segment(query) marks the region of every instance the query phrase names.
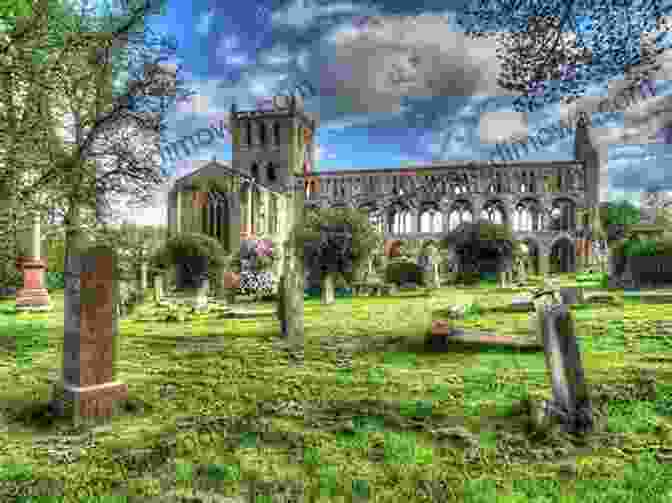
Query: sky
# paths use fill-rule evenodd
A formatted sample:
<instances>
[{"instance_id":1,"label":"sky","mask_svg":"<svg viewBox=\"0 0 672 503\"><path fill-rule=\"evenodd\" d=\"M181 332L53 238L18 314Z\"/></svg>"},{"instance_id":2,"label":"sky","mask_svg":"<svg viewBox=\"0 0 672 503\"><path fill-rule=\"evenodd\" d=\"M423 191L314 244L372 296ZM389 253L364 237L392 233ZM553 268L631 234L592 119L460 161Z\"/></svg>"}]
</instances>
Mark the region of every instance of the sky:
<instances>
[{"instance_id":1,"label":"sky","mask_svg":"<svg viewBox=\"0 0 672 503\"><path fill-rule=\"evenodd\" d=\"M456 25L455 16L465 2L449 0L417 2L382 0L375 3L302 0L231 2L169 0L165 16L151 16L147 22L154 30L176 36L182 73L196 94L189 102L176 104L168 115L168 130L161 142L170 142L222 121L226 123L232 102L240 109L252 109L259 98L285 93L298 82L308 81L315 92L303 100L306 111L318 119L316 171L401 167L405 163L421 163L436 160L489 160L497 143L517 134L526 137L541 127L559 123L579 110L594 111L599 101L610 98L628 83L619 78L588 88L587 93L572 105L557 104L529 114L514 112L513 94L496 83L501 66L497 56L497 42L492 39L469 40ZM672 71L672 54L667 50L661 57L662 69L654 76L655 93L639 98L621 112L600 114L599 126L591 129L591 140L600 153L601 201L626 198L638 204L641 190L653 185L672 191L671 177L665 167L670 147L658 132L669 122L669 75ZM176 179L197 170L212 159L231 161L231 143L228 135L167 167L173 175L157 192L154 207L129 209L125 204L119 207L129 220L145 224L166 224L166 194ZM572 134L520 159L549 161L574 159Z\"/></svg>"}]
</instances>

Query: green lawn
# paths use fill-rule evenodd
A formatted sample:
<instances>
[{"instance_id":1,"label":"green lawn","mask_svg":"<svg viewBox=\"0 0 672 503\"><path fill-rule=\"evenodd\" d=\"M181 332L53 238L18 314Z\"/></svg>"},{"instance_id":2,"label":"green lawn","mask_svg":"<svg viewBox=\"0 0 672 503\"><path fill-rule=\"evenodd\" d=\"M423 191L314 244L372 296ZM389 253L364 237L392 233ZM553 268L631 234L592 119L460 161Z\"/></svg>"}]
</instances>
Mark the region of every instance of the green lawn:
<instances>
[{"instance_id":1,"label":"green lawn","mask_svg":"<svg viewBox=\"0 0 672 503\"><path fill-rule=\"evenodd\" d=\"M54 295L54 313L18 315L0 312L0 339L25 342L0 345L0 501L183 501L176 495L215 493L232 497L250 491L252 481L260 495L256 501L279 501L279 493L301 487L306 501L370 501L381 502L462 501L470 502L667 501L672 497L672 465L658 462L672 447L672 359L668 337L653 337L657 320L672 319L672 305L581 306L574 310L587 378L601 412L598 432L583 441L564 439L560 433L541 436L528 433L516 408L522 399L551 396L542 352L466 349L432 354L419 344L431 319L439 317L450 303L477 302L483 313L459 324L525 337L528 314L491 312L522 292L487 289L444 288L430 298L410 292L393 297L338 299L330 307L313 300L306 301L304 366L291 364L279 345L279 323L272 318L229 320L206 315L187 323L140 322L133 319L121 321L118 378L128 384L134 406L89 437L43 415L49 395L49 375L60 372L63 324L62 295ZM640 369L654 369L657 376L657 396L647 398L637 380ZM408 344L385 349L374 342L398 335ZM65 495L64 499L12 499L14 495ZM576 468L574 475L563 475L563 466L570 461ZM443 437L432 432L455 427ZM87 499L83 496L111 496L106 499ZM142 308L133 317L144 318Z\"/></svg>"}]
</instances>

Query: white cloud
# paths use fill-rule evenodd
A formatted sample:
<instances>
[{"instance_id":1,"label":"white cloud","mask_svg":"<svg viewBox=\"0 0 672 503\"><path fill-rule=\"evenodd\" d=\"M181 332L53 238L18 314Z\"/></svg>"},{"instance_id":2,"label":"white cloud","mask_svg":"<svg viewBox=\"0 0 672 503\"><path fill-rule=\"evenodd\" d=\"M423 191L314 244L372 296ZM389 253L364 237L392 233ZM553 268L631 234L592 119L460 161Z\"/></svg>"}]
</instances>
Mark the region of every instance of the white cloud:
<instances>
[{"instance_id":1,"label":"white cloud","mask_svg":"<svg viewBox=\"0 0 672 503\"><path fill-rule=\"evenodd\" d=\"M496 55L496 43L492 39L475 41L467 38L461 33L452 32L444 15L423 15L414 17L380 17L375 19L370 28L355 31L349 27L342 27L334 31L326 40L333 44L335 56L319 66L321 95L349 97L354 105L354 113L384 112L399 113L402 96L500 96L511 94L499 88L496 82L499 65Z\"/></svg>"},{"instance_id":2,"label":"white cloud","mask_svg":"<svg viewBox=\"0 0 672 503\"><path fill-rule=\"evenodd\" d=\"M201 35L207 35L210 29L211 22L214 17L214 11L208 11L203 13L200 18L195 28L197 33Z\"/></svg>"},{"instance_id":3,"label":"white cloud","mask_svg":"<svg viewBox=\"0 0 672 503\"><path fill-rule=\"evenodd\" d=\"M288 64L294 58L289 53L286 47L275 47L268 51L263 51L259 57L261 64L274 65Z\"/></svg>"},{"instance_id":4,"label":"white cloud","mask_svg":"<svg viewBox=\"0 0 672 503\"><path fill-rule=\"evenodd\" d=\"M362 12L362 6L349 3L336 3L328 5L321 5L313 0L296 0L283 10L274 12L271 17L271 22L279 27L286 26L300 28L313 25L321 16L329 16L337 14L346 14L351 13L355 15Z\"/></svg>"},{"instance_id":5,"label":"white cloud","mask_svg":"<svg viewBox=\"0 0 672 503\"><path fill-rule=\"evenodd\" d=\"M510 142L514 138L528 138L527 114L520 112L487 112L480 115L480 140L481 144L490 144Z\"/></svg>"},{"instance_id":6,"label":"white cloud","mask_svg":"<svg viewBox=\"0 0 672 503\"><path fill-rule=\"evenodd\" d=\"M283 81L287 78L287 74L282 74L266 72L259 72L251 78L249 86L249 92L256 97L265 97L272 96L279 83Z\"/></svg>"},{"instance_id":7,"label":"white cloud","mask_svg":"<svg viewBox=\"0 0 672 503\"><path fill-rule=\"evenodd\" d=\"M225 58L225 63L229 65L242 66L248 64L250 60L245 54L238 54L236 55L227 55Z\"/></svg>"},{"instance_id":8,"label":"white cloud","mask_svg":"<svg viewBox=\"0 0 672 503\"><path fill-rule=\"evenodd\" d=\"M198 114L207 112L209 107L209 100L208 96L198 94L194 94L187 100L177 103L176 107L177 113L191 113Z\"/></svg>"}]
</instances>

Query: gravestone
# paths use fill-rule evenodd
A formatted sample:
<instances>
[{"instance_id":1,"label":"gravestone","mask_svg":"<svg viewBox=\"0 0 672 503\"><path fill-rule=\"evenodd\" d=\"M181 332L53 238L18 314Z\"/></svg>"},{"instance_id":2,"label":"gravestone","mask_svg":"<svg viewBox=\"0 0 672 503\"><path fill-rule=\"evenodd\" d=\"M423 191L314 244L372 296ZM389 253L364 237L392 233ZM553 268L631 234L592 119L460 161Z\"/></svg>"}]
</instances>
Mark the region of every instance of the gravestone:
<instances>
[{"instance_id":1,"label":"gravestone","mask_svg":"<svg viewBox=\"0 0 672 503\"><path fill-rule=\"evenodd\" d=\"M142 262L140 265L140 288L142 292L148 288L148 274L149 264L146 262Z\"/></svg>"},{"instance_id":2,"label":"gravestone","mask_svg":"<svg viewBox=\"0 0 672 503\"><path fill-rule=\"evenodd\" d=\"M583 293L581 289L574 287L562 287L559 291L561 299L563 304L569 305L573 305L583 303Z\"/></svg>"},{"instance_id":3,"label":"gravestone","mask_svg":"<svg viewBox=\"0 0 672 503\"><path fill-rule=\"evenodd\" d=\"M116 256L111 248L95 247L69 257L69 265L66 269L68 275L64 300L64 318L63 369L62 380L54 385L51 409L58 415L72 419L75 425L87 422L111 418L120 401L127 398L127 385L115 380L115 362L118 350L118 319L114 308L120 296L115 279L118 273Z\"/></svg>"},{"instance_id":4,"label":"gravestone","mask_svg":"<svg viewBox=\"0 0 672 503\"><path fill-rule=\"evenodd\" d=\"M553 399L545 403L545 413L547 418L553 418L558 421L565 432L574 433L582 433L591 432L593 425L592 408L585 379L575 328L575 324L568 305L561 304L541 305L538 314L547 368L551 379Z\"/></svg>"},{"instance_id":5,"label":"gravestone","mask_svg":"<svg viewBox=\"0 0 672 503\"><path fill-rule=\"evenodd\" d=\"M526 312L534 310L534 305L533 301L531 297L523 296L518 296L512 298L510 309L517 312Z\"/></svg>"},{"instance_id":6,"label":"gravestone","mask_svg":"<svg viewBox=\"0 0 672 503\"><path fill-rule=\"evenodd\" d=\"M521 258L516 261L515 271L516 281L519 283L527 283L527 272L525 264Z\"/></svg>"},{"instance_id":7,"label":"gravestone","mask_svg":"<svg viewBox=\"0 0 672 503\"><path fill-rule=\"evenodd\" d=\"M164 296L163 291L163 277L157 274L154 278L154 299L156 303L159 303Z\"/></svg>"}]
</instances>

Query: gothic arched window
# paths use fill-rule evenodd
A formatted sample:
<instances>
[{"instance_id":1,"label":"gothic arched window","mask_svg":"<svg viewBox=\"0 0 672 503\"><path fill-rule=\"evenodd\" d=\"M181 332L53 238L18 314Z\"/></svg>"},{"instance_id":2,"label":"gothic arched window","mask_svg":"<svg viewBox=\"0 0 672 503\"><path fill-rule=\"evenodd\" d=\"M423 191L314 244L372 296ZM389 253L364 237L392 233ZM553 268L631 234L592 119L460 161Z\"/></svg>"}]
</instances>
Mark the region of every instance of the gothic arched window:
<instances>
[{"instance_id":1,"label":"gothic arched window","mask_svg":"<svg viewBox=\"0 0 672 503\"><path fill-rule=\"evenodd\" d=\"M267 135L266 134L266 127L265 123L261 122L259 122L259 127L258 125L259 133L259 139L260 145L265 146L266 146Z\"/></svg>"},{"instance_id":2,"label":"gothic arched window","mask_svg":"<svg viewBox=\"0 0 672 503\"><path fill-rule=\"evenodd\" d=\"M434 208L429 208L421 214L420 219L420 232L425 233L436 233L441 232L442 223L441 220L441 214Z\"/></svg>"},{"instance_id":3,"label":"gothic arched window","mask_svg":"<svg viewBox=\"0 0 672 503\"><path fill-rule=\"evenodd\" d=\"M267 173L267 180L270 182L275 182L277 179L277 175L275 166L273 164L269 164L266 169Z\"/></svg>"},{"instance_id":4,"label":"gothic arched window","mask_svg":"<svg viewBox=\"0 0 672 503\"><path fill-rule=\"evenodd\" d=\"M499 203L495 202L490 203L486 204L481 213L481 218L483 218L494 224L500 224L504 223L505 218L505 214L503 209Z\"/></svg>"},{"instance_id":5,"label":"gothic arched window","mask_svg":"<svg viewBox=\"0 0 672 503\"><path fill-rule=\"evenodd\" d=\"M518 203L515 208L513 218L513 230L526 232L542 230L541 218L542 214L541 207L537 201L533 200L525 200Z\"/></svg>"},{"instance_id":6,"label":"gothic arched window","mask_svg":"<svg viewBox=\"0 0 672 503\"><path fill-rule=\"evenodd\" d=\"M473 217L471 209L468 204L463 202L459 202L454 205L449 215L449 230L452 231L464 222L468 222L472 221Z\"/></svg>"},{"instance_id":7,"label":"gothic arched window","mask_svg":"<svg viewBox=\"0 0 672 503\"><path fill-rule=\"evenodd\" d=\"M273 127L273 131L274 143L276 146L280 146L280 140L281 142L280 133L280 126L278 122L274 122Z\"/></svg>"}]
</instances>

